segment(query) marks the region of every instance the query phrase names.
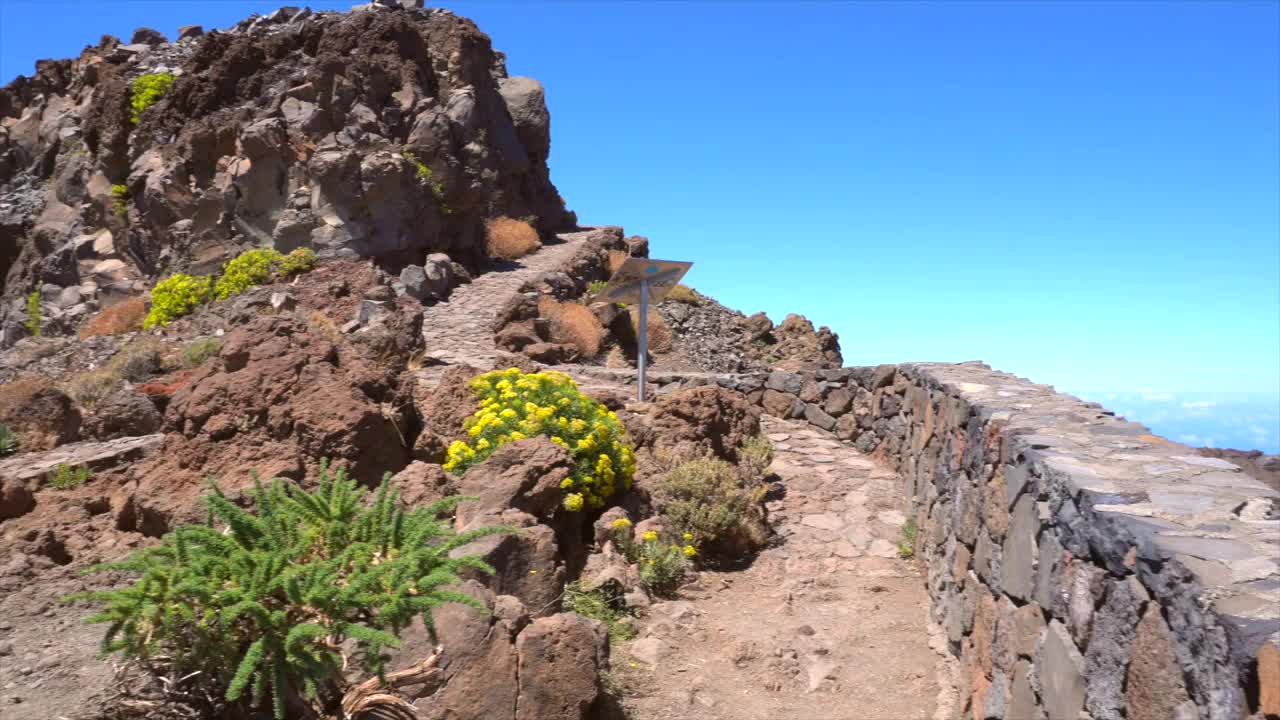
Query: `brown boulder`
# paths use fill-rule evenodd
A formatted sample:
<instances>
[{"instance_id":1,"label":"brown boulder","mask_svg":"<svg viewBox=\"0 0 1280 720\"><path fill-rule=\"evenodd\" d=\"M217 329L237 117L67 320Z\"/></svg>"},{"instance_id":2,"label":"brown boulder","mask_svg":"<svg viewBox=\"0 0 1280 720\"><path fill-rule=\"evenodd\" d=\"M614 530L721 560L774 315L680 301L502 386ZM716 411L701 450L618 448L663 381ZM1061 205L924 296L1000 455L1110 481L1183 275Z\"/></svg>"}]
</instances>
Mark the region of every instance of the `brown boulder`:
<instances>
[{"instance_id":1,"label":"brown boulder","mask_svg":"<svg viewBox=\"0 0 1280 720\"><path fill-rule=\"evenodd\" d=\"M415 461L391 478L392 485L399 490L401 500L408 509L425 506L451 496L458 494L455 481L438 465Z\"/></svg>"},{"instance_id":2,"label":"brown boulder","mask_svg":"<svg viewBox=\"0 0 1280 720\"><path fill-rule=\"evenodd\" d=\"M162 452L134 471L140 482L139 495L159 513L187 518L199 512L195 497L202 493L208 476L216 477L223 489L235 493L250 486L255 472L262 478L281 476L303 481L323 458L344 467L365 485L377 485L385 472L397 472L410 462L409 419L389 409L402 406L403 384L393 357L384 365L377 365L357 346L336 343L329 336L292 316L259 316L227 336L217 361L198 368L188 384L173 393L163 421L168 432Z\"/></svg>"},{"instance_id":3,"label":"brown boulder","mask_svg":"<svg viewBox=\"0 0 1280 720\"><path fill-rule=\"evenodd\" d=\"M504 514L488 513L475 517L470 524L460 529L465 531L482 527L502 525L517 527L514 532L487 536L454 550L452 556L477 555L495 569L493 574L474 573L472 577L498 593L517 597L536 615L557 612L559 598L566 580L566 572L554 530L545 525L536 524L531 516L517 511L512 511Z\"/></svg>"},{"instance_id":4,"label":"brown boulder","mask_svg":"<svg viewBox=\"0 0 1280 720\"><path fill-rule=\"evenodd\" d=\"M0 391L0 424L7 425L18 438L20 449L24 451L45 450L76 440L79 436L82 418L73 401L67 394L54 387L42 378L24 377L4 384Z\"/></svg>"},{"instance_id":5,"label":"brown boulder","mask_svg":"<svg viewBox=\"0 0 1280 720\"><path fill-rule=\"evenodd\" d=\"M690 452L710 453L731 462L737 462L737 447L746 439L760 433L760 411L748 403L741 394L713 385L706 385L679 391L660 398L654 405L650 426L655 446L668 448L682 454Z\"/></svg>"},{"instance_id":6,"label":"brown boulder","mask_svg":"<svg viewBox=\"0 0 1280 720\"><path fill-rule=\"evenodd\" d=\"M146 435L157 432L161 427L162 419L155 406L148 396L131 386L122 384L94 406L91 413L84 419L83 433L88 437L100 440Z\"/></svg>"},{"instance_id":7,"label":"brown boulder","mask_svg":"<svg viewBox=\"0 0 1280 720\"><path fill-rule=\"evenodd\" d=\"M1126 717L1136 720L1162 720L1175 716L1175 710L1189 699L1175 655L1171 634L1158 605L1152 601L1138 625L1131 650L1131 657L1125 684Z\"/></svg>"},{"instance_id":8,"label":"brown boulder","mask_svg":"<svg viewBox=\"0 0 1280 720\"><path fill-rule=\"evenodd\" d=\"M0 478L0 520L10 519L20 517L32 511L36 505L32 492L23 482L14 478Z\"/></svg>"},{"instance_id":9,"label":"brown boulder","mask_svg":"<svg viewBox=\"0 0 1280 720\"><path fill-rule=\"evenodd\" d=\"M416 391L414 401L423 426L414 448L415 458L429 462L440 463L444 461L447 448L452 441L466 438L462 424L479 407L476 398L470 387L470 380L482 372L478 369L464 365L454 365L445 370L435 388Z\"/></svg>"},{"instance_id":10,"label":"brown boulder","mask_svg":"<svg viewBox=\"0 0 1280 720\"><path fill-rule=\"evenodd\" d=\"M515 712L515 720L586 720L601 690L600 673L608 668L608 634L602 623L571 613L564 613L535 620L516 639L519 686Z\"/></svg>"},{"instance_id":11,"label":"brown boulder","mask_svg":"<svg viewBox=\"0 0 1280 720\"><path fill-rule=\"evenodd\" d=\"M572 473L573 461L568 451L542 436L506 443L480 464L469 468L458 482L458 494L479 498L464 503L458 508L457 523L460 528L468 525L477 514L484 512L500 513L510 508L520 510L540 519L550 519L558 509L561 493L560 483Z\"/></svg>"}]
</instances>

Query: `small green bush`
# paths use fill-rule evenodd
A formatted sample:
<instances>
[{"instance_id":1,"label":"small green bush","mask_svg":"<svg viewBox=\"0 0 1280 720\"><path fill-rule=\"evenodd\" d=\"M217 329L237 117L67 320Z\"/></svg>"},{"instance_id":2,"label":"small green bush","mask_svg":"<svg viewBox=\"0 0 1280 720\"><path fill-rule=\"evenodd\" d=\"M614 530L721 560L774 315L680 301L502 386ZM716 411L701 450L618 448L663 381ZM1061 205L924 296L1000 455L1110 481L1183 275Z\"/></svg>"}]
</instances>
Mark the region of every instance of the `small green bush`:
<instances>
[{"instance_id":1,"label":"small green bush","mask_svg":"<svg viewBox=\"0 0 1280 720\"><path fill-rule=\"evenodd\" d=\"M140 382L148 379L160 371L164 363L164 346L158 339L151 337L141 337L126 345L112 357L106 368L115 378L128 380L132 382Z\"/></svg>"},{"instance_id":2,"label":"small green bush","mask_svg":"<svg viewBox=\"0 0 1280 720\"><path fill-rule=\"evenodd\" d=\"M41 298L40 290L37 288L30 293L26 299L26 317L24 326L33 337L40 337L42 333L42 323L40 302Z\"/></svg>"},{"instance_id":3,"label":"small green bush","mask_svg":"<svg viewBox=\"0 0 1280 720\"><path fill-rule=\"evenodd\" d=\"M218 354L222 345L222 339L214 337L198 338L187 344L183 350L183 365L187 368L192 368L200 366Z\"/></svg>"},{"instance_id":4,"label":"small green bush","mask_svg":"<svg viewBox=\"0 0 1280 720\"><path fill-rule=\"evenodd\" d=\"M656 530L643 533L639 541L634 540L632 525L629 520L619 519L614 522L611 528L614 543L629 562L637 564L641 581L655 595L671 596L684 578L698 552L693 543L695 538L686 532L683 536L683 543L669 543L660 538Z\"/></svg>"},{"instance_id":5,"label":"small green bush","mask_svg":"<svg viewBox=\"0 0 1280 720\"><path fill-rule=\"evenodd\" d=\"M223 274L218 280L215 287L215 296L219 299L225 299L256 286L270 282L285 257L278 252L270 248L259 248L242 253L225 264L223 268Z\"/></svg>"},{"instance_id":6,"label":"small green bush","mask_svg":"<svg viewBox=\"0 0 1280 720\"><path fill-rule=\"evenodd\" d=\"M309 248L297 248L281 258L279 269L280 277L286 278L311 271L315 267L317 260L315 252Z\"/></svg>"},{"instance_id":7,"label":"small green bush","mask_svg":"<svg viewBox=\"0 0 1280 720\"><path fill-rule=\"evenodd\" d=\"M111 186L111 194L113 199L112 208L112 213L119 217L127 217L129 208L128 205L130 194L127 186L122 184L115 184Z\"/></svg>"},{"instance_id":8,"label":"small green bush","mask_svg":"<svg viewBox=\"0 0 1280 720\"><path fill-rule=\"evenodd\" d=\"M598 280L596 281L591 281L588 285L587 292L588 296L593 297L601 293L608 286L608 282Z\"/></svg>"},{"instance_id":9,"label":"small green bush","mask_svg":"<svg viewBox=\"0 0 1280 720\"><path fill-rule=\"evenodd\" d=\"M48 481L49 486L57 490L71 490L82 486L92 478L92 471L86 465L70 465L63 463L58 465L50 475Z\"/></svg>"},{"instance_id":10,"label":"small green bush","mask_svg":"<svg viewBox=\"0 0 1280 720\"><path fill-rule=\"evenodd\" d=\"M166 94L176 80L175 76L170 73L155 73L138 76L133 82L131 100L132 120L133 124L137 124L142 113Z\"/></svg>"},{"instance_id":11,"label":"small green bush","mask_svg":"<svg viewBox=\"0 0 1280 720\"><path fill-rule=\"evenodd\" d=\"M385 658L380 650L399 645L397 634L418 616L434 635L433 609L453 601L483 610L483 603L454 589L464 569L493 570L477 556L450 557L452 551L485 536L510 530L493 526L457 534L440 516L465 498L454 497L412 511L403 507L387 476L369 504L362 489L342 471L333 472L322 462L318 481L310 491L284 480L254 487L252 510L241 509L215 488L206 498L210 514L209 524L183 526L163 536L160 546L143 549L124 561L89 568L132 572L141 576L132 586L109 591L77 593L66 600L89 600L104 607L88 621L109 624L101 649L136 660L165 659L168 671L176 676L198 673L207 690L221 694L230 702L261 707L269 701L275 718L286 718L286 707L309 700L316 715L333 717L344 687L348 660L381 675Z\"/></svg>"},{"instance_id":12,"label":"small green bush","mask_svg":"<svg viewBox=\"0 0 1280 720\"><path fill-rule=\"evenodd\" d=\"M151 307L143 323L144 329L168 325L174 320L190 313L200 305L209 300L213 292L213 279L208 276L193 276L185 274L175 274L157 283L151 293Z\"/></svg>"},{"instance_id":13,"label":"small green bush","mask_svg":"<svg viewBox=\"0 0 1280 720\"><path fill-rule=\"evenodd\" d=\"M698 546L717 540L739 526L753 506L753 491L743 485L737 469L731 464L714 457L698 457L679 464L659 478L654 491L656 504L678 532L691 534Z\"/></svg>"},{"instance_id":14,"label":"small green bush","mask_svg":"<svg viewBox=\"0 0 1280 720\"><path fill-rule=\"evenodd\" d=\"M602 588L590 591L583 590L580 581L574 581L565 587L562 604L565 611L574 612L582 616L600 621L607 627L611 644L632 639L636 636L636 629L634 624L630 622L630 616L625 610L625 606L621 598L607 592Z\"/></svg>"},{"instance_id":15,"label":"small green bush","mask_svg":"<svg viewBox=\"0 0 1280 720\"><path fill-rule=\"evenodd\" d=\"M2 457L16 453L19 447L19 441L15 433L6 425L0 423L0 457Z\"/></svg>"},{"instance_id":16,"label":"small green bush","mask_svg":"<svg viewBox=\"0 0 1280 720\"><path fill-rule=\"evenodd\" d=\"M698 295L690 288L682 284L678 284L670 290L666 298L670 300L687 304L698 304L700 301Z\"/></svg>"},{"instance_id":17,"label":"small green bush","mask_svg":"<svg viewBox=\"0 0 1280 720\"><path fill-rule=\"evenodd\" d=\"M915 545L918 533L918 528L915 519L912 518L907 520L902 529L903 540L899 544L898 549L900 558L907 559L914 557L915 553Z\"/></svg>"},{"instance_id":18,"label":"small green bush","mask_svg":"<svg viewBox=\"0 0 1280 720\"><path fill-rule=\"evenodd\" d=\"M738 448L739 472L748 484L757 482L766 476L773 460L773 449L770 441L765 435L761 434L746 438Z\"/></svg>"}]
</instances>

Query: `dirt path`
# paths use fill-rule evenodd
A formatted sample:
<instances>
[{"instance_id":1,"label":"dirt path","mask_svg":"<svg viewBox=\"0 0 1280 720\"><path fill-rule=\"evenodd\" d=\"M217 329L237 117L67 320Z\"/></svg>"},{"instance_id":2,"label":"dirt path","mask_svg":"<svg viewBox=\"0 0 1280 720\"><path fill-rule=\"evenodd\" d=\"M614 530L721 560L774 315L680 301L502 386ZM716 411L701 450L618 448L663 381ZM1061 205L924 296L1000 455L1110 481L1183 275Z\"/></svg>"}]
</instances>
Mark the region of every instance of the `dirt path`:
<instances>
[{"instance_id":1,"label":"dirt path","mask_svg":"<svg viewBox=\"0 0 1280 720\"><path fill-rule=\"evenodd\" d=\"M766 427L775 448L774 466L785 496L769 502L771 520L782 541L762 553L748 569L735 572L704 572L697 588L683 593L682 599L655 604L641 624L641 637L614 652L615 681L627 696L622 700L629 720L670 720L693 717L710 720L928 720L938 710L940 658L930 647L926 618L928 600L914 564L897 557L903 526L897 477L830 435L805 424L766 418Z\"/></svg>"}]
</instances>

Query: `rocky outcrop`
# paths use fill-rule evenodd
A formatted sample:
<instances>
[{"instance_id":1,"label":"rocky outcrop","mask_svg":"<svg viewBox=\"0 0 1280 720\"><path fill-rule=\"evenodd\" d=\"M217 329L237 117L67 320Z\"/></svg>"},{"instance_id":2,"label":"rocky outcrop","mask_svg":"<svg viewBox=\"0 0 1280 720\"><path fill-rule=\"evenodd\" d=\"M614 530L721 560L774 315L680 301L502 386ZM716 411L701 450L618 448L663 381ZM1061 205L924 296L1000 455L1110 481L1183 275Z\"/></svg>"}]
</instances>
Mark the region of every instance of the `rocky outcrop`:
<instances>
[{"instance_id":1,"label":"rocky outcrop","mask_svg":"<svg viewBox=\"0 0 1280 720\"><path fill-rule=\"evenodd\" d=\"M146 27L137 31L138 42L124 45L109 36L74 60L42 61L33 77L21 77L0 90L0 305L0 345L23 336L21 295L43 284L80 293L69 307L50 297L42 307L54 333L116 294L139 293L156 276L176 271L209 272L240 250L266 244L283 251L306 245L322 254L376 257L394 273L411 264L428 270L424 282L405 283L419 296L443 297L447 281L425 257L439 251L468 266L483 258L483 222L491 216L533 217L542 232L573 224L548 176L549 118L541 85L532 79L507 77L502 57L472 22L444 11L375 3L356 13L334 13L286 8L218 32L186 27L174 43ZM173 87L133 122L130 107L131 86L139 76L172 73Z\"/></svg>"},{"instance_id":2,"label":"rocky outcrop","mask_svg":"<svg viewBox=\"0 0 1280 720\"><path fill-rule=\"evenodd\" d=\"M371 302L385 302L381 319L344 335L336 329L336 321L310 311L256 317L228 333L215 361L196 369L168 401L164 419L165 447L154 459L135 468L138 502L167 517L184 520L198 510L195 498L203 491L205 477L215 476L224 490L234 493L252 485L252 471L264 478L287 477L300 481L313 475L314 465L323 459L346 467L351 475L372 486L387 472L398 472L410 463L418 422L411 398L411 381L403 375L408 355L420 349L421 313L412 300L376 301L350 298L329 304L332 311L357 312Z\"/></svg>"}]
</instances>

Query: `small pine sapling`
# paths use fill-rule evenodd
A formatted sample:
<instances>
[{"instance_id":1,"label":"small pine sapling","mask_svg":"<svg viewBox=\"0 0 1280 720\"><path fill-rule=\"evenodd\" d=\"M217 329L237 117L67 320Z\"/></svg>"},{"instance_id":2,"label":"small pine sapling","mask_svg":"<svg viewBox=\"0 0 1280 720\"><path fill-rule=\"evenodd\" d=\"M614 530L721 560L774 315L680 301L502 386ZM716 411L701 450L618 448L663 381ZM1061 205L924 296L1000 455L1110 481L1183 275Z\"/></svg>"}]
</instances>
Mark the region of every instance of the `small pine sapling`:
<instances>
[{"instance_id":1,"label":"small pine sapling","mask_svg":"<svg viewBox=\"0 0 1280 720\"><path fill-rule=\"evenodd\" d=\"M332 712L346 684L343 670L352 659L380 677L383 671L383 649L398 646L398 633L418 616L434 635L433 609L452 601L483 609L481 602L454 589L464 569L493 570L477 556L450 557L450 552L477 539L510 529L492 526L456 534L440 516L467 498L453 497L423 508L406 510L386 477L370 504L354 480L322 463L317 486L310 492L287 480L255 485L253 510L241 509L215 487L207 497L209 524L183 526L164 536L160 545L142 550L122 562L96 566L89 571L120 570L139 574L137 582L123 589L73 594L67 600L89 600L105 607L88 621L109 624L101 649L152 664L163 660L172 672L199 672L229 701L260 707L269 703L275 718L284 720L288 708L307 702L318 712Z\"/></svg>"}]
</instances>

